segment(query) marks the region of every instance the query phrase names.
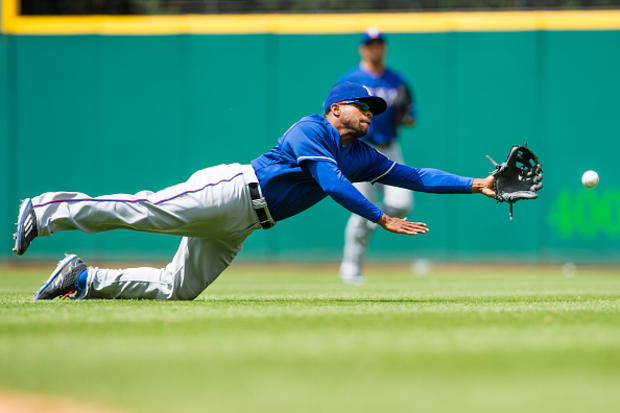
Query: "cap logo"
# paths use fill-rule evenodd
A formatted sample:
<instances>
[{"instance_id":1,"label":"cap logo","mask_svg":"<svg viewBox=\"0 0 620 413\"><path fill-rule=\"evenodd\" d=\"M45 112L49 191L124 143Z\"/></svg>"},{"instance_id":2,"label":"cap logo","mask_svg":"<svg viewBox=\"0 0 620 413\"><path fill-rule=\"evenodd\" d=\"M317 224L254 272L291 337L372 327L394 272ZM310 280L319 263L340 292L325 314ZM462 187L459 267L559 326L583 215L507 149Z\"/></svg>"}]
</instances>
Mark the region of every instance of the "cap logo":
<instances>
[{"instance_id":1,"label":"cap logo","mask_svg":"<svg viewBox=\"0 0 620 413\"><path fill-rule=\"evenodd\" d=\"M375 39L379 37L380 33L379 29L375 27L370 27L372 28L368 28L367 32L368 36L372 39Z\"/></svg>"},{"instance_id":2,"label":"cap logo","mask_svg":"<svg viewBox=\"0 0 620 413\"><path fill-rule=\"evenodd\" d=\"M368 87L364 85L361 86L367 91L367 92L369 96L372 96L372 93Z\"/></svg>"}]
</instances>

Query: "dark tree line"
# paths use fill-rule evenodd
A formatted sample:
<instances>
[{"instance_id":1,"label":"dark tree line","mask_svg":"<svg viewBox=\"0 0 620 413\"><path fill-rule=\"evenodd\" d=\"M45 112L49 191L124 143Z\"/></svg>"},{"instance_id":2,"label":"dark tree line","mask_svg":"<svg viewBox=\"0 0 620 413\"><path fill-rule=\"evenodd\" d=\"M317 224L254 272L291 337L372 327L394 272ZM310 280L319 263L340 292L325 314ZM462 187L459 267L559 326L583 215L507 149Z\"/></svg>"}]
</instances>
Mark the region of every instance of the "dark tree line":
<instances>
[{"instance_id":1,"label":"dark tree line","mask_svg":"<svg viewBox=\"0 0 620 413\"><path fill-rule=\"evenodd\" d=\"M229 13L274 13L361 12L466 10L564 9L620 8L620 0L21 0L22 15L76 15L99 14L125 15L140 14L184 14L189 13L206 14Z\"/></svg>"}]
</instances>

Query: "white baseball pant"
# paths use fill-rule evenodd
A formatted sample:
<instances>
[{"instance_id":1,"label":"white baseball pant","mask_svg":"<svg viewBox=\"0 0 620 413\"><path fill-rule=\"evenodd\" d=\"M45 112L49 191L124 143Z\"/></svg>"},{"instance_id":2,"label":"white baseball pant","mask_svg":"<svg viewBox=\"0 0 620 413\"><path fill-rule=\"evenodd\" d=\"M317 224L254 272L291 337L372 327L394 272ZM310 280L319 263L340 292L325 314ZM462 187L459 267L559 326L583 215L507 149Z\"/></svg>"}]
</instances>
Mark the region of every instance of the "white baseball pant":
<instances>
[{"instance_id":1,"label":"white baseball pant","mask_svg":"<svg viewBox=\"0 0 620 413\"><path fill-rule=\"evenodd\" d=\"M195 298L217 278L222 271L230 265L247 237L256 229L261 227L255 208L264 208L272 222L263 197L253 201L247 184L259 182L251 165L229 164L204 169L196 172L185 182L156 192L142 191L133 195L118 194L93 198L85 194L62 192L46 193L32 199L35 210L40 236L49 236L58 231L77 230L92 233L116 229L128 229L139 231L183 236L180 245L172 261L164 268L132 268L117 270L89 267L87 285L78 298L138 298L190 300Z\"/></svg>"},{"instance_id":2,"label":"white baseball pant","mask_svg":"<svg viewBox=\"0 0 620 413\"><path fill-rule=\"evenodd\" d=\"M370 238L377 225L356 214L352 214L347 223L345 230L345 241L342 262L340 268L340 275L345 279L361 276L362 261L367 249ZM403 217L413 208L413 196L410 190L378 183L372 184L368 182L358 182L353 185L372 203L380 206L384 213L390 216ZM375 146L379 151L390 159L400 164L404 162L399 142L395 141L391 144L384 146ZM381 204L378 203L380 195L384 196Z\"/></svg>"}]
</instances>

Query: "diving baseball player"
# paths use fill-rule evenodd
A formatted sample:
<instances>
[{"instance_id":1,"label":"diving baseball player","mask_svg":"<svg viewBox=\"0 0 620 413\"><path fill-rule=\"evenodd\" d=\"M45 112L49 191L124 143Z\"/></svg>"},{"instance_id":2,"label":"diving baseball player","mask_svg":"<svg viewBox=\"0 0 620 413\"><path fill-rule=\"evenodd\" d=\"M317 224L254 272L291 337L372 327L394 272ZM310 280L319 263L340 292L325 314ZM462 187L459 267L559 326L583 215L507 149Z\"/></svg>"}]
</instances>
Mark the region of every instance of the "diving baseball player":
<instances>
[{"instance_id":1,"label":"diving baseball player","mask_svg":"<svg viewBox=\"0 0 620 413\"><path fill-rule=\"evenodd\" d=\"M454 175L435 169L416 169L396 163L358 139L366 134L374 116L386 110L386 103L382 98L371 95L366 87L356 83L346 82L336 86L329 92L324 105L324 113L304 117L292 126L279 140L274 148L246 165L234 164L221 165L197 171L185 182L156 192L142 191L134 195L120 194L96 197L74 192L50 192L22 201L19 211L14 251L23 255L35 237L50 236L59 231L80 230L88 233L122 229L182 236L182 241L172 261L164 268L105 269L88 266L73 253L61 260L49 278L35 294L35 299L48 299L71 296L78 299L105 298L137 298L183 300L193 300L228 267L240 249L245 239L257 228L269 229L277 222L299 213L328 196L344 207L389 231L409 235L423 234L429 231L425 223L391 217L365 198L351 183L361 181L378 182L414 190L438 193L480 193L493 198L493 176L477 179Z\"/></svg>"},{"instance_id":2,"label":"diving baseball player","mask_svg":"<svg viewBox=\"0 0 620 413\"><path fill-rule=\"evenodd\" d=\"M400 146L397 140L399 127L415 125L416 118L415 103L410 89L401 75L386 67L385 61L386 51L385 37L378 29L372 28L362 34L359 50L361 61L360 65L342 76L338 82L350 81L367 85L373 94L383 98L387 104L387 110L374 118L367 135L362 139L393 161L404 163ZM372 233L377 225L357 214L352 214L347 223L345 231L345 241L340 269L340 277L345 283L356 284L363 284L362 263ZM390 216L403 217L412 209L413 199L411 192L403 188L375 183L359 182L354 185L367 199L376 204L382 195L381 205L384 212Z\"/></svg>"}]
</instances>

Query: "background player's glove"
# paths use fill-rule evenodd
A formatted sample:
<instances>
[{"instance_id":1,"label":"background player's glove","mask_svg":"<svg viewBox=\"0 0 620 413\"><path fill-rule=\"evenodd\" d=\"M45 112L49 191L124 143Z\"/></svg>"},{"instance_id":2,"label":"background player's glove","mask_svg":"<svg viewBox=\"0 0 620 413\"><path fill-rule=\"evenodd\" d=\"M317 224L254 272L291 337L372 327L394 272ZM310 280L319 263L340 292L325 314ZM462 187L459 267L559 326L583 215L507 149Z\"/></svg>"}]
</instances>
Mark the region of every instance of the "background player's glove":
<instances>
[{"instance_id":1,"label":"background player's glove","mask_svg":"<svg viewBox=\"0 0 620 413\"><path fill-rule=\"evenodd\" d=\"M411 116L410 112L413 101L412 95L407 85L403 84L397 88L397 93L396 98L392 104L392 106L396 113L396 118L397 126L402 124L405 125L412 125L415 120Z\"/></svg>"},{"instance_id":2,"label":"background player's glove","mask_svg":"<svg viewBox=\"0 0 620 413\"><path fill-rule=\"evenodd\" d=\"M510 216L512 220L512 204L523 199L534 199L538 197L537 193L542 187L542 166L537 157L532 151L525 146L515 145L511 148L505 163L497 164L491 158L487 156L496 167L492 174L495 178L494 187L496 194L496 199L500 202L507 202L511 205Z\"/></svg>"}]
</instances>

